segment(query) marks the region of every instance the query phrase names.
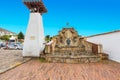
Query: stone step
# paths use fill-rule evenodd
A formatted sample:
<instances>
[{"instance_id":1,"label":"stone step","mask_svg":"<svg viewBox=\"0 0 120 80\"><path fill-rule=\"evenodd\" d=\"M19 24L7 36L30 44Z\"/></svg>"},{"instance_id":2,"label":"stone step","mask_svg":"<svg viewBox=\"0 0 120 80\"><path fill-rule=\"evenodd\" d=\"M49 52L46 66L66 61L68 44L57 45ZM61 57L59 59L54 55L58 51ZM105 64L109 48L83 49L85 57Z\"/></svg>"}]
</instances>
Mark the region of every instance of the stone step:
<instances>
[{"instance_id":1,"label":"stone step","mask_svg":"<svg viewBox=\"0 0 120 80\"><path fill-rule=\"evenodd\" d=\"M53 62L60 63L58 62L63 63L84 63L97 62L101 60L102 59L98 56L94 55L88 56L84 55L78 56L74 57L76 56L68 56L70 57L62 56L58 56L48 55L50 56L46 56L45 59L49 62Z\"/></svg>"},{"instance_id":2,"label":"stone step","mask_svg":"<svg viewBox=\"0 0 120 80\"><path fill-rule=\"evenodd\" d=\"M86 52L81 52L77 53L73 52L75 53L54 53L54 55L59 55L57 56L62 55L70 55L74 56L87 55L94 55L94 53Z\"/></svg>"}]
</instances>

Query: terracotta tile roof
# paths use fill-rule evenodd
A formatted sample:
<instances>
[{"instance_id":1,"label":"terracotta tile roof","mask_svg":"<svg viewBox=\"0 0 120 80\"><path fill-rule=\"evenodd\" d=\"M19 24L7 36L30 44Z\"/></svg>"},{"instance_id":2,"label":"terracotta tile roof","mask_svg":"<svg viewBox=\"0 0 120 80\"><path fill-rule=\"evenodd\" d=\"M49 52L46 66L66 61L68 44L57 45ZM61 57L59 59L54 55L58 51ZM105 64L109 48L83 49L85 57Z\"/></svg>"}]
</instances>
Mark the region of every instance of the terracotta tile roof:
<instances>
[{"instance_id":1,"label":"terracotta tile roof","mask_svg":"<svg viewBox=\"0 0 120 80\"><path fill-rule=\"evenodd\" d=\"M117 30L109 32L99 34L88 36L87 35L87 39L89 37L93 37L97 36L110 34L120 32L120 30Z\"/></svg>"},{"instance_id":2,"label":"terracotta tile roof","mask_svg":"<svg viewBox=\"0 0 120 80\"><path fill-rule=\"evenodd\" d=\"M9 33L16 34L16 33L9 31L0 27L0 32L8 33L7 32Z\"/></svg>"}]
</instances>

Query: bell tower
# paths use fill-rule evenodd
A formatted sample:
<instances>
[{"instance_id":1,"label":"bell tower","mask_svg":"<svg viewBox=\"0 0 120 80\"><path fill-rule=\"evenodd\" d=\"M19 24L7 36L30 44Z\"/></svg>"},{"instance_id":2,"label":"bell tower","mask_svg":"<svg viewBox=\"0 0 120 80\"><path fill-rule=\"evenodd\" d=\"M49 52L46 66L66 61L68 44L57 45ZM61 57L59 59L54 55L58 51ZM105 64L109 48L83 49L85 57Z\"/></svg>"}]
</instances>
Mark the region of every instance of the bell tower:
<instances>
[{"instance_id":1,"label":"bell tower","mask_svg":"<svg viewBox=\"0 0 120 80\"><path fill-rule=\"evenodd\" d=\"M23 3L27 6L30 11L30 15L27 29L24 42L23 51L23 56L26 57L39 57L41 52L44 50L44 45L43 43L45 42L44 39L45 41L44 36L44 29L42 19L42 14L47 12L47 10L44 5L42 0L23 0Z\"/></svg>"}]
</instances>

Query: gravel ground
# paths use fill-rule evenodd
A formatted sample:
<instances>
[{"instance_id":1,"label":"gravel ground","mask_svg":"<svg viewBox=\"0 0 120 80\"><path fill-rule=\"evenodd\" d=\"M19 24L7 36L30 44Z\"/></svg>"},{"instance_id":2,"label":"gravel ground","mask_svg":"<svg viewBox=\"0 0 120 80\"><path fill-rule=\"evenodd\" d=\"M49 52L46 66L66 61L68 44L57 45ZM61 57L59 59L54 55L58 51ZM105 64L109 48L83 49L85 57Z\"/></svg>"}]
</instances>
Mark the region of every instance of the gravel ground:
<instances>
[{"instance_id":1,"label":"gravel ground","mask_svg":"<svg viewBox=\"0 0 120 80\"><path fill-rule=\"evenodd\" d=\"M23 58L22 55L22 50L0 50L0 73L2 73L20 64L29 60L31 58Z\"/></svg>"}]
</instances>

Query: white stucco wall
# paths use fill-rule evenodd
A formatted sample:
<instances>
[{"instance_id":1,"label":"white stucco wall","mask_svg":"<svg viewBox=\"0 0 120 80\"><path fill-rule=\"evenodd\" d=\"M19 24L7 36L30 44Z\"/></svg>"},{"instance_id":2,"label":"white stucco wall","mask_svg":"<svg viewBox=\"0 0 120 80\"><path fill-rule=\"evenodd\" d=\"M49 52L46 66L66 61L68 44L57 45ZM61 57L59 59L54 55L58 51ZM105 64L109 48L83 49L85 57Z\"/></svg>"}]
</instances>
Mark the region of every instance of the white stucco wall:
<instances>
[{"instance_id":1,"label":"white stucco wall","mask_svg":"<svg viewBox=\"0 0 120 80\"><path fill-rule=\"evenodd\" d=\"M87 38L87 40L94 43L101 44L103 45L103 52L107 53L108 55L109 53L109 59L119 62L120 62L120 32L113 32L115 33L104 34L106 35L101 35L90 37Z\"/></svg>"},{"instance_id":2,"label":"white stucco wall","mask_svg":"<svg viewBox=\"0 0 120 80\"><path fill-rule=\"evenodd\" d=\"M40 13L30 13L30 17L28 26L27 31L25 37L25 39L23 49L23 56L26 57L26 56L33 57L39 57L41 52L42 52L44 48L44 44L42 43L46 42L44 40L44 31L43 26L42 17Z\"/></svg>"}]
</instances>

